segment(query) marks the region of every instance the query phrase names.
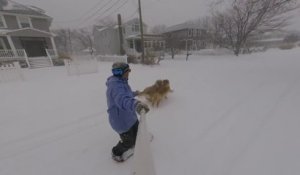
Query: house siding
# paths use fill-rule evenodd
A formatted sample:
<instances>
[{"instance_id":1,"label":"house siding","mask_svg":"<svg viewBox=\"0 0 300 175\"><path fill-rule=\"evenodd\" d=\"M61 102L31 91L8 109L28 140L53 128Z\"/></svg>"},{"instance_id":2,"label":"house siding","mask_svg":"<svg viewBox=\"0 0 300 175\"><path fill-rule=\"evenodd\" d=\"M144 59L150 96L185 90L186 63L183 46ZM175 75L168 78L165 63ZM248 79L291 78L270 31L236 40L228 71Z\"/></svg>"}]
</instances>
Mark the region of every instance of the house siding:
<instances>
[{"instance_id":1,"label":"house siding","mask_svg":"<svg viewBox=\"0 0 300 175\"><path fill-rule=\"evenodd\" d=\"M18 29L19 28L17 20L17 17L16 16L8 15L4 15L4 16L7 26L8 29Z\"/></svg>"},{"instance_id":2,"label":"house siding","mask_svg":"<svg viewBox=\"0 0 300 175\"><path fill-rule=\"evenodd\" d=\"M140 31L136 32L137 31L132 31L132 27L133 23L131 24L126 24L125 29L125 37L128 36L132 35L136 35L140 34ZM147 33L147 26L145 25L143 25L143 33Z\"/></svg>"},{"instance_id":3,"label":"house siding","mask_svg":"<svg viewBox=\"0 0 300 175\"><path fill-rule=\"evenodd\" d=\"M183 29L171 31L164 33L164 34L166 41L166 47L169 49L173 49L186 50L187 48L190 50L197 50L201 49L206 48L207 44L208 44L207 35L206 31L202 29L198 28L183 28Z\"/></svg>"},{"instance_id":4,"label":"house siding","mask_svg":"<svg viewBox=\"0 0 300 175\"><path fill-rule=\"evenodd\" d=\"M38 29L44 31L50 32L49 27L50 27L50 23L47 19L37 18L31 18L32 23L33 27L33 28Z\"/></svg>"},{"instance_id":5,"label":"house siding","mask_svg":"<svg viewBox=\"0 0 300 175\"><path fill-rule=\"evenodd\" d=\"M125 37L128 36L133 35L140 34L140 31L136 32L137 31L132 31L132 25L137 24L135 25L140 25L140 22L138 18L136 18L134 19L129 21L123 24L124 27L125 25ZM148 29L147 25L145 24L143 24L143 33L147 33Z\"/></svg>"},{"instance_id":6,"label":"house siding","mask_svg":"<svg viewBox=\"0 0 300 175\"><path fill-rule=\"evenodd\" d=\"M119 37L118 30L114 30L114 29L109 28L101 32L95 32L95 46L97 54L103 55L108 54L120 54L120 50Z\"/></svg>"},{"instance_id":7,"label":"house siding","mask_svg":"<svg viewBox=\"0 0 300 175\"><path fill-rule=\"evenodd\" d=\"M44 31L49 32L50 32L49 27L50 29L50 23L48 19L38 18L34 18L32 17L30 18L33 26L33 28ZM10 29L19 29L18 23L17 20L17 16L9 15L3 15L5 19L6 25L7 23L7 28Z\"/></svg>"},{"instance_id":8,"label":"house siding","mask_svg":"<svg viewBox=\"0 0 300 175\"><path fill-rule=\"evenodd\" d=\"M16 49L23 49L23 47L19 38L20 37L12 37L12 40Z\"/></svg>"},{"instance_id":9,"label":"house siding","mask_svg":"<svg viewBox=\"0 0 300 175\"><path fill-rule=\"evenodd\" d=\"M188 30L186 29L182 30L172 33L174 34L172 35L176 38L179 38L184 39L188 38Z\"/></svg>"}]
</instances>

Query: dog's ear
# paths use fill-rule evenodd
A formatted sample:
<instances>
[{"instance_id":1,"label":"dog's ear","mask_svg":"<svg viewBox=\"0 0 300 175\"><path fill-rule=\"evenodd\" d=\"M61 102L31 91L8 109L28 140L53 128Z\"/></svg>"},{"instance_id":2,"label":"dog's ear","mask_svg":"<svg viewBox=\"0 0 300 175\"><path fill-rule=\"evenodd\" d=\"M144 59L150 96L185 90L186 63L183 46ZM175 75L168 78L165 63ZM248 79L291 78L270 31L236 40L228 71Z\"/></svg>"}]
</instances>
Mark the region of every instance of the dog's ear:
<instances>
[{"instance_id":1,"label":"dog's ear","mask_svg":"<svg viewBox=\"0 0 300 175\"><path fill-rule=\"evenodd\" d=\"M168 79L164 79L163 82L165 84L169 84L169 80Z\"/></svg>"}]
</instances>

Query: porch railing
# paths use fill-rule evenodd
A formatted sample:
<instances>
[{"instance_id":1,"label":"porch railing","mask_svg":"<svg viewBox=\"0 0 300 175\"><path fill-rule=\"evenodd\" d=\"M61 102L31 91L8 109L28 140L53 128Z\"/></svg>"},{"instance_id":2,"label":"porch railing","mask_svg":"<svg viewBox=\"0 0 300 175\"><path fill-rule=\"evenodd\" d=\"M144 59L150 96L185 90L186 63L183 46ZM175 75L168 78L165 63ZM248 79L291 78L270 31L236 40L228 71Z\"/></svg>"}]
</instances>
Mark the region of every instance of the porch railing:
<instances>
[{"instance_id":1,"label":"porch railing","mask_svg":"<svg viewBox=\"0 0 300 175\"><path fill-rule=\"evenodd\" d=\"M12 59L12 58L17 59L24 58L22 59L26 58L26 54L24 49L12 50L6 50L0 49L0 58L5 59Z\"/></svg>"},{"instance_id":2,"label":"porch railing","mask_svg":"<svg viewBox=\"0 0 300 175\"><path fill-rule=\"evenodd\" d=\"M33 61L35 61L35 63L37 59L33 58L31 58L29 59L25 50L23 49L12 50L8 50L0 49L0 61L18 61L22 60L26 61L27 64L30 69ZM52 59L56 57L57 57L55 50L51 49L46 49L47 57L45 58L50 60L51 66L53 66L53 62ZM40 59L39 59L37 60L42 60Z\"/></svg>"},{"instance_id":3,"label":"porch railing","mask_svg":"<svg viewBox=\"0 0 300 175\"><path fill-rule=\"evenodd\" d=\"M23 49L12 50L8 50L0 49L0 61L4 61L19 60L25 60L27 63L29 67L30 67L30 66L29 62L28 57L25 50Z\"/></svg>"}]
</instances>

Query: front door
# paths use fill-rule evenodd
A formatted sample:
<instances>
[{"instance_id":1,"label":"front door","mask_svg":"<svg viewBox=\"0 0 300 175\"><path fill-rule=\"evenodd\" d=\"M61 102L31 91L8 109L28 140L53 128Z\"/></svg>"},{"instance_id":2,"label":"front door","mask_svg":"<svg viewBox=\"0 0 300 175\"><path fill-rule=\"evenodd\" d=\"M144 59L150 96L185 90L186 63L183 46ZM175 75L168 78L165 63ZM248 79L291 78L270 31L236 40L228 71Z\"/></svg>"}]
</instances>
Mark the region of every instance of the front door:
<instances>
[{"instance_id":1,"label":"front door","mask_svg":"<svg viewBox=\"0 0 300 175\"><path fill-rule=\"evenodd\" d=\"M42 38L30 38L32 39L26 38L22 38L21 41L22 45L26 52L29 58L30 57L36 57L47 56L45 48L46 50L47 48L46 41Z\"/></svg>"},{"instance_id":2,"label":"front door","mask_svg":"<svg viewBox=\"0 0 300 175\"><path fill-rule=\"evenodd\" d=\"M137 53L138 52L142 52L141 41L142 40L135 40L136 41L135 44Z\"/></svg>"}]
</instances>

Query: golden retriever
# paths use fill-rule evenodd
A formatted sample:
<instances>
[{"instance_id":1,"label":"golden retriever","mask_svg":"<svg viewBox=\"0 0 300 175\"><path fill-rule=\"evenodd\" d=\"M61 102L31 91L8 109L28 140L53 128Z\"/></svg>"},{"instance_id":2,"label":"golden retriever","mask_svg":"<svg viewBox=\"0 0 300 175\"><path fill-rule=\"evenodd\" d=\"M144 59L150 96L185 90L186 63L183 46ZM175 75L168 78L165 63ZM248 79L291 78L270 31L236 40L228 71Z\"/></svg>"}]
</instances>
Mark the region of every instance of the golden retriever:
<instances>
[{"instance_id":1,"label":"golden retriever","mask_svg":"<svg viewBox=\"0 0 300 175\"><path fill-rule=\"evenodd\" d=\"M162 99L166 99L169 92L173 92L173 90L171 90L169 80L167 79L163 80L157 80L153 85L146 88L141 92L137 95L139 96L143 96L150 102L152 106L154 106L158 107Z\"/></svg>"}]
</instances>

